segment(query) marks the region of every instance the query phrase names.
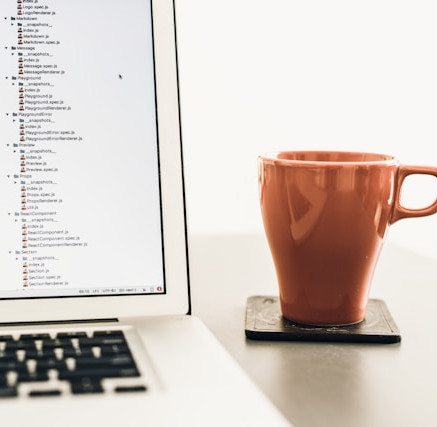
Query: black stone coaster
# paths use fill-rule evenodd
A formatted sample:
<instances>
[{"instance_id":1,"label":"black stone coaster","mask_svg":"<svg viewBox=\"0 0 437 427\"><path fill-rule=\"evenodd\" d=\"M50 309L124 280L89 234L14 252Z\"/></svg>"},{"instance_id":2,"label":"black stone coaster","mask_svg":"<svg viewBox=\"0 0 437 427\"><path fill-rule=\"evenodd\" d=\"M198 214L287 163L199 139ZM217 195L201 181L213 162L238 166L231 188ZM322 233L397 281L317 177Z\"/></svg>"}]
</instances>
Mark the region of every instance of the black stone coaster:
<instances>
[{"instance_id":1,"label":"black stone coaster","mask_svg":"<svg viewBox=\"0 0 437 427\"><path fill-rule=\"evenodd\" d=\"M369 299L365 320L354 325L342 326L312 326L295 323L284 318L281 312L279 298L275 296L252 296L247 299L245 333L247 338L255 340L300 341L350 342L367 343L397 343L401 341L400 333L384 301L379 299Z\"/></svg>"}]
</instances>

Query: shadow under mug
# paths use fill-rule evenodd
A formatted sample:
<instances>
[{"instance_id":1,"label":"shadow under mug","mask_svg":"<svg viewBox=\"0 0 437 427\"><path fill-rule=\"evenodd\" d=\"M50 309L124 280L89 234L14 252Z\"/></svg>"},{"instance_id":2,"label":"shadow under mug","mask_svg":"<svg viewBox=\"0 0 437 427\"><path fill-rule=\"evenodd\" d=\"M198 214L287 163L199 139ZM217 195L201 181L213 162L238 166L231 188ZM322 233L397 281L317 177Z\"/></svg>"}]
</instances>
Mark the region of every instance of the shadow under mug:
<instances>
[{"instance_id":1,"label":"shadow under mug","mask_svg":"<svg viewBox=\"0 0 437 427\"><path fill-rule=\"evenodd\" d=\"M361 322L365 316L371 281L388 227L399 219L429 215L437 212L437 201L422 209L409 209L401 205L400 198L402 184L407 175L418 174L437 176L437 167L401 165L394 157L382 154L326 151L296 151L270 153L258 157L260 201L265 232L272 256L277 276L282 314L285 318L300 323L323 326L330 325L346 325Z\"/></svg>"}]
</instances>

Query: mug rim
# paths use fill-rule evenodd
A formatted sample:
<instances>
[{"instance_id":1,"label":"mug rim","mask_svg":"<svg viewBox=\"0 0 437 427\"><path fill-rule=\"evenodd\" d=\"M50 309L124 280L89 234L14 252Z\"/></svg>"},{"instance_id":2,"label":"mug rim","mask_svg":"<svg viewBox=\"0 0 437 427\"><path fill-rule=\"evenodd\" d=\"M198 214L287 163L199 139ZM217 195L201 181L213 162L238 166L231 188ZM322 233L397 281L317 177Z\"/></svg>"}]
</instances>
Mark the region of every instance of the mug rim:
<instances>
[{"instance_id":1,"label":"mug rim","mask_svg":"<svg viewBox=\"0 0 437 427\"><path fill-rule=\"evenodd\" d=\"M271 162L276 164L293 165L291 164L312 165L344 165L389 164L397 164L398 162L394 156L380 153L356 151L326 150L294 150L280 151L281 150L268 152L259 156L259 160ZM315 157L325 157L330 155L338 157L344 156L355 157L354 159L345 160L337 159L318 159ZM313 157L308 159L300 158L289 158L292 157L300 156L303 157L304 155Z\"/></svg>"}]
</instances>

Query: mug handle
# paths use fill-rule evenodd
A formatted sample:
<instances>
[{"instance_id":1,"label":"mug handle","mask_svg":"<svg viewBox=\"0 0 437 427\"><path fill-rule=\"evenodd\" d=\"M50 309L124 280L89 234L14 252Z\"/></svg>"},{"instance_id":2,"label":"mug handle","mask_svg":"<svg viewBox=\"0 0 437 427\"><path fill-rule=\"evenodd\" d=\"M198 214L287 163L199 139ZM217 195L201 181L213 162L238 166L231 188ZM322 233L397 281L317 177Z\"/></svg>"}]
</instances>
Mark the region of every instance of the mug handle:
<instances>
[{"instance_id":1,"label":"mug handle","mask_svg":"<svg viewBox=\"0 0 437 427\"><path fill-rule=\"evenodd\" d=\"M401 189L404 181L407 176L415 174L430 175L437 178L437 168L421 166L406 166L400 165L398 171L398 182L396 198L392 216L390 224L392 224L397 221L404 218L409 218L425 216L437 213L437 196L433 203L426 207L418 209L409 209L402 206L400 200Z\"/></svg>"}]
</instances>

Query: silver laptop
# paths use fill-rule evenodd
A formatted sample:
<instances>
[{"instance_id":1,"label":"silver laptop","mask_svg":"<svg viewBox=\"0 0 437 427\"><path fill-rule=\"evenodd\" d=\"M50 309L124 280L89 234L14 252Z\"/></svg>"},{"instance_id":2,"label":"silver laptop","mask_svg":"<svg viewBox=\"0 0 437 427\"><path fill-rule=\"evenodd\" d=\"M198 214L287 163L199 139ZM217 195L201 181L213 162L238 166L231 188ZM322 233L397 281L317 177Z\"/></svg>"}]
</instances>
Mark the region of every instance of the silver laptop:
<instances>
[{"instance_id":1,"label":"silver laptop","mask_svg":"<svg viewBox=\"0 0 437 427\"><path fill-rule=\"evenodd\" d=\"M279 425L287 423L237 366L198 319L190 315L190 308L175 42L174 7L172 0L2 0L0 7L1 70L0 227L0 416L4 425L182 425Z\"/></svg>"}]
</instances>

